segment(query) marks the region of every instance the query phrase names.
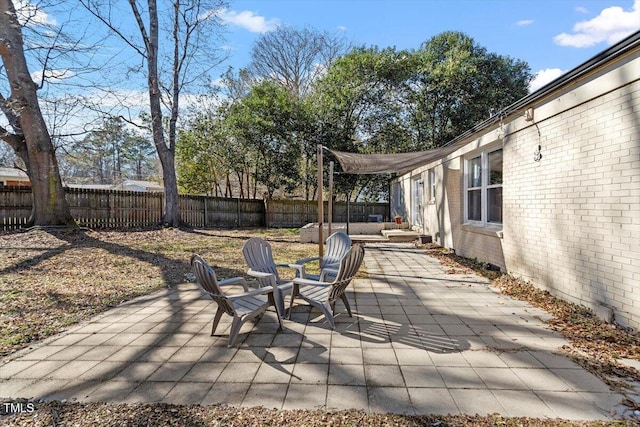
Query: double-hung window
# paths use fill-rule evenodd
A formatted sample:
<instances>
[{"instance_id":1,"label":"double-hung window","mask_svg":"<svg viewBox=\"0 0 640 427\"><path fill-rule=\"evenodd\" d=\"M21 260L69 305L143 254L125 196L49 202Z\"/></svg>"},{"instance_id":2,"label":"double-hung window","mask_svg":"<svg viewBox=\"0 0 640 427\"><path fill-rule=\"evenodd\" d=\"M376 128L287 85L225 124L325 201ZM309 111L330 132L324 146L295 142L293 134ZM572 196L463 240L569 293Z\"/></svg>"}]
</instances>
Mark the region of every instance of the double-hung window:
<instances>
[{"instance_id":1,"label":"double-hung window","mask_svg":"<svg viewBox=\"0 0 640 427\"><path fill-rule=\"evenodd\" d=\"M465 159L465 220L485 225L490 224L502 224L502 174L503 152L502 148L493 149L480 152Z\"/></svg>"}]
</instances>

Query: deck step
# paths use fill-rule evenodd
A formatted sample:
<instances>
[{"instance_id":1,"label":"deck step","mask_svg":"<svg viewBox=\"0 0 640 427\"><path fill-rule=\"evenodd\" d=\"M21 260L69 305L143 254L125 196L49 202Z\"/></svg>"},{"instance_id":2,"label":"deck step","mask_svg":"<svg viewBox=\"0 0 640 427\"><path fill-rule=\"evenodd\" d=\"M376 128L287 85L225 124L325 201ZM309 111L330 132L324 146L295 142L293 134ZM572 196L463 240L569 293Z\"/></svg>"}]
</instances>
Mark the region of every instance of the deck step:
<instances>
[{"instance_id":1,"label":"deck step","mask_svg":"<svg viewBox=\"0 0 640 427\"><path fill-rule=\"evenodd\" d=\"M404 229L391 229L387 230L381 230L382 235L392 242L408 242L416 240L420 237L420 233L412 230Z\"/></svg>"}]
</instances>

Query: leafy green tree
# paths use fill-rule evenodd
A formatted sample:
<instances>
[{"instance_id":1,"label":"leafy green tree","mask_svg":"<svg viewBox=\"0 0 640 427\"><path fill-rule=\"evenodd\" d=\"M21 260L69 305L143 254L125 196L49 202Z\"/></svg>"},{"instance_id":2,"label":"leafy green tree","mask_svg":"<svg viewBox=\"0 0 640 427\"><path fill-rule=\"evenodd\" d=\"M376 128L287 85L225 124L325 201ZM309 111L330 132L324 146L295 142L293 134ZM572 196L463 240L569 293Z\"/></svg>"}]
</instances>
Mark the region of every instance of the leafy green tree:
<instances>
[{"instance_id":1,"label":"leafy green tree","mask_svg":"<svg viewBox=\"0 0 640 427\"><path fill-rule=\"evenodd\" d=\"M123 172L126 177L130 179L141 180L150 180L159 181L158 164L155 154L155 148L152 142L147 138L135 133L130 133L126 139L122 149L121 157L123 164Z\"/></svg>"},{"instance_id":2,"label":"leafy green tree","mask_svg":"<svg viewBox=\"0 0 640 427\"><path fill-rule=\"evenodd\" d=\"M214 144L210 143L213 138L210 132L205 139L202 133L193 128L179 133L176 145L176 158L179 188L183 191L189 194L202 194L210 196L219 196L221 192L218 168L219 161L214 150Z\"/></svg>"},{"instance_id":3,"label":"leafy green tree","mask_svg":"<svg viewBox=\"0 0 640 427\"><path fill-rule=\"evenodd\" d=\"M488 52L470 37L460 32L444 32L427 41L413 54L415 58L415 70L406 87L406 99L409 106L410 123L416 134L415 149L435 148L443 145L480 122L488 118L492 110L497 111L521 98L527 94L529 81L533 77L526 62Z\"/></svg>"},{"instance_id":4,"label":"leafy green tree","mask_svg":"<svg viewBox=\"0 0 640 427\"><path fill-rule=\"evenodd\" d=\"M363 153L387 153L416 151L440 147L488 117L491 110L498 110L525 96L531 76L527 63L488 52L463 33L457 32L445 32L427 41L416 51L397 51L392 48L364 47L355 49L334 62L327 72L314 87L314 107L322 127L319 137L324 145L339 150ZM343 178L336 180L336 188L344 193L366 198L374 198L385 191L387 176L361 176L357 179Z\"/></svg>"},{"instance_id":5,"label":"leafy green tree","mask_svg":"<svg viewBox=\"0 0 640 427\"><path fill-rule=\"evenodd\" d=\"M230 197L236 196L250 198L249 154L246 146L235 143L230 133L229 124L224 115L225 107L221 107L208 114L202 114L196 117L188 128L179 134L177 145L178 182L181 189L188 193ZM239 194L234 194L234 189L237 185Z\"/></svg>"},{"instance_id":6,"label":"leafy green tree","mask_svg":"<svg viewBox=\"0 0 640 427\"><path fill-rule=\"evenodd\" d=\"M156 175L155 165L153 159L155 150L151 142L147 139L132 132L120 118L107 118L100 127L92 131L79 141L72 143L64 159L66 173L65 178L69 181L104 184L116 184L128 178L135 179L142 179Z\"/></svg>"},{"instance_id":7,"label":"leafy green tree","mask_svg":"<svg viewBox=\"0 0 640 427\"><path fill-rule=\"evenodd\" d=\"M411 57L405 52L389 48L385 49L358 47L335 61L324 77L316 84L314 94L314 107L321 125L321 130L318 134L320 143L330 148L349 152L372 153L405 151L411 147L411 133L407 127L404 111L406 107L402 98L402 86L411 74ZM360 198L369 188L377 197L381 188L385 188L388 176L359 176L337 175L335 181L336 194L340 193L346 197Z\"/></svg>"},{"instance_id":8,"label":"leafy green tree","mask_svg":"<svg viewBox=\"0 0 640 427\"><path fill-rule=\"evenodd\" d=\"M265 186L268 197L272 197L276 190L282 188L286 191L293 191L301 181L298 167L301 153L301 147L298 139L293 136L300 128L300 104L285 87L274 82L264 81L258 85L254 86L246 97L230 108L229 117L232 133L236 147L243 146L250 148L249 155L251 159L255 181Z\"/></svg>"},{"instance_id":9,"label":"leafy green tree","mask_svg":"<svg viewBox=\"0 0 640 427\"><path fill-rule=\"evenodd\" d=\"M200 99L199 108L195 110L191 120L179 135L176 147L178 182L181 190L194 194L203 194L228 197L255 198L258 191L252 165L255 157L251 152L251 147L239 139L233 130L235 106L247 97L256 81L249 71L245 69L237 71L230 67L222 76L221 83L210 87L210 93Z\"/></svg>"}]
</instances>

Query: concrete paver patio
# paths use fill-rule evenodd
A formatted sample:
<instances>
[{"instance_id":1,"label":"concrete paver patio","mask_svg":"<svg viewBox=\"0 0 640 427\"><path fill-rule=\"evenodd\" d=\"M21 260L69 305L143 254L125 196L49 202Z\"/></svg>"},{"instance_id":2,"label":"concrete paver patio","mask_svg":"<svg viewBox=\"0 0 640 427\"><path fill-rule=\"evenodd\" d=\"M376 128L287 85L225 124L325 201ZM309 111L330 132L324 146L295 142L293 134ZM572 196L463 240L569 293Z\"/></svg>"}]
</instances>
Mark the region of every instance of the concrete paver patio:
<instances>
[{"instance_id":1,"label":"concrete paver patio","mask_svg":"<svg viewBox=\"0 0 640 427\"><path fill-rule=\"evenodd\" d=\"M447 274L441 264L408 244L367 244L366 248L365 263L369 278L355 280L349 294L355 316L351 319L338 302L335 331L331 331L320 312L303 305L295 306L292 318L280 332L274 310L267 312L257 323L244 325L235 348L226 348L229 319L224 317L215 338L209 335L216 304L202 296L196 285L189 283L141 297L12 356L10 361L0 366L0 398L63 399L88 402L164 402L180 404L226 404L243 407L262 406L281 409L361 409L366 411L411 414L492 414L589 420L608 420L623 398L594 376L555 351L567 343L563 337L544 326L547 313L493 291L485 279L475 275Z\"/></svg>"}]
</instances>

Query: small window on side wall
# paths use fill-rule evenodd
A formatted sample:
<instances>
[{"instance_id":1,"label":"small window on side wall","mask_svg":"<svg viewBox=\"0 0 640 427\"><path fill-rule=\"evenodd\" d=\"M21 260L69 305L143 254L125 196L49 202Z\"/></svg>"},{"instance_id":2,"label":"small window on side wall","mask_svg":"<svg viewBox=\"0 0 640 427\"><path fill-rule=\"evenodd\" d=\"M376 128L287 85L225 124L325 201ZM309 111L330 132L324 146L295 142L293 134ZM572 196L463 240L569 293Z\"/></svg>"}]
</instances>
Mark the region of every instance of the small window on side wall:
<instances>
[{"instance_id":1,"label":"small window on side wall","mask_svg":"<svg viewBox=\"0 0 640 427\"><path fill-rule=\"evenodd\" d=\"M394 207L398 213L401 209L403 204L403 193L401 183L396 181L393 185L394 197Z\"/></svg>"},{"instance_id":2,"label":"small window on side wall","mask_svg":"<svg viewBox=\"0 0 640 427\"><path fill-rule=\"evenodd\" d=\"M429 195L429 201L433 203L435 203L436 199L436 185L435 170L431 168L428 172Z\"/></svg>"}]
</instances>

